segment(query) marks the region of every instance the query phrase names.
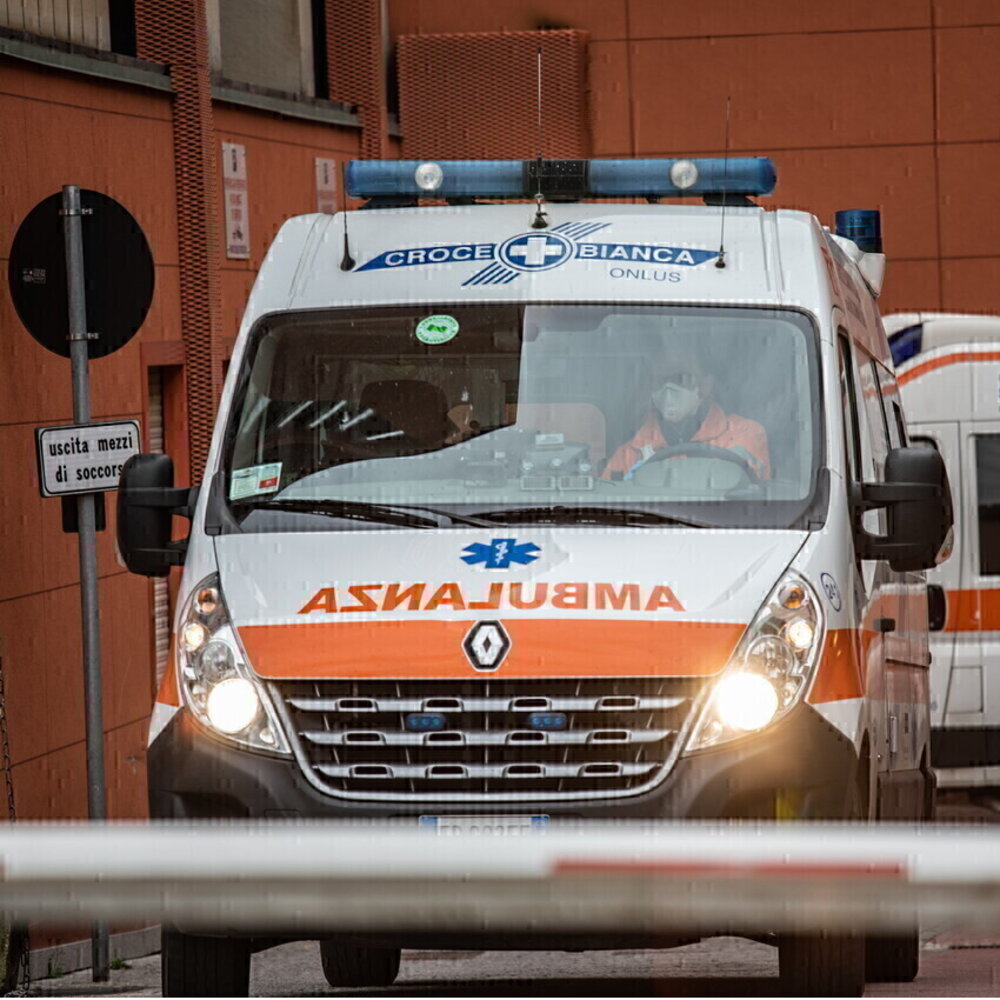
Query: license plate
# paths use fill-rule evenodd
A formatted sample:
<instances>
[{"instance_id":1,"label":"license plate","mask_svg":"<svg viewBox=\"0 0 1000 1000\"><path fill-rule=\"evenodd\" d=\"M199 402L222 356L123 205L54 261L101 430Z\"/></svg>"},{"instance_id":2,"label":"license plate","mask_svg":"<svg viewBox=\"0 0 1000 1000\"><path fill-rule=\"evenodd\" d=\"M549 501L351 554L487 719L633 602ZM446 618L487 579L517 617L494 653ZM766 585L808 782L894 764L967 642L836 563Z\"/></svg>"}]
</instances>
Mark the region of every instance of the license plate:
<instances>
[{"instance_id":1,"label":"license plate","mask_svg":"<svg viewBox=\"0 0 1000 1000\"><path fill-rule=\"evenodd\" d=\"M550 818L546 815L501 815L497 816L483 815L445 815L441 816L420 816L419 821L421 829L441 835L450 835L466 833L489 835L517 836L541 831L547 827Z\"/></svg>"}]
</instances>

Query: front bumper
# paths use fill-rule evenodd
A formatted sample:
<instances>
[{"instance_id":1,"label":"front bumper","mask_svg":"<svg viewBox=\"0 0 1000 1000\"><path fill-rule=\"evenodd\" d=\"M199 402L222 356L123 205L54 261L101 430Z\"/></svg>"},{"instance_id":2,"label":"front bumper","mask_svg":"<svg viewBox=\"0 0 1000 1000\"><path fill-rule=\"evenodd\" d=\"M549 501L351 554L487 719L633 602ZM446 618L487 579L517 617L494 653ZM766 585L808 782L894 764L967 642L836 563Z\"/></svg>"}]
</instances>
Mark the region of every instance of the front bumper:
<instances>
[{"instance_id":1,"label":"front bumper","mask_svg":"<svg viewBox=\"0 0 1000 1000\"><path fill-rule=\"evenodd\" d=\"M679 758L664 781L651 790L633 797L579 800L564 799L466 803L422 801L361 801L322 794L305 778L295 760L244 751L214 738L198 725L185 709L178 712L148 750L150 813L153 819L252 818L394 818L432 814L546 814L552 817L608 819L844 818L858 774L858 757L852 744L808 705L800 704L772 727L724 747Z\"/></svg>"}]
</instances>

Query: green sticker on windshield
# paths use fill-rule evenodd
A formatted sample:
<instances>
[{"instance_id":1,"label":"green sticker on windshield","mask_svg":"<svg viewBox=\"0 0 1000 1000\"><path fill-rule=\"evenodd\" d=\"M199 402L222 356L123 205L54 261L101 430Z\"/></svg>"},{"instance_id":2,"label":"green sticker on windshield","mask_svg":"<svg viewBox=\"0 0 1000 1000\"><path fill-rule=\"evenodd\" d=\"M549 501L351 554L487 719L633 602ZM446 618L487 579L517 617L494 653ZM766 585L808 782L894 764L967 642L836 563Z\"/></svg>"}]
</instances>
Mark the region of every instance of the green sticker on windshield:
<instances>
[{"instance_id":1,"label":"green sticker on windshield","mask_svg":"<svg viewBox=\"0 0 1000 1000\"><path fill-rule=\"evenodd\" d=\"M433 345L443 344L453 339L459 331L459 323L453 316L441 314L427 317L423 319L417 324L415 332L418 340L426 344Z\"/></svg>"}]
</instances>

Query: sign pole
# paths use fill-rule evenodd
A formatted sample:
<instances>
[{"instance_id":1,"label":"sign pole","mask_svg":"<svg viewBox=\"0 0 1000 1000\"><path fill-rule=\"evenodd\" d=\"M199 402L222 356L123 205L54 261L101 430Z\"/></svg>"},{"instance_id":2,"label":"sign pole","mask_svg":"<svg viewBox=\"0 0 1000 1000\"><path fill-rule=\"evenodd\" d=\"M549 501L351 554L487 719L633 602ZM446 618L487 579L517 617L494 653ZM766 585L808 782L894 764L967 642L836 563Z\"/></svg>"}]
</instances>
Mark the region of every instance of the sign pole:
<instances>
[{"instance_id":1,"label":"sign pole","mask_svg":"<svg viewBox=\"0 0 1000 1000\"><path fill-rule=\"evenodd\" d=\"M102 698L97 562L96 553L95 504L96 494L88 493L77 496L86 723L86 745L89 817L92 822L106 820ZM80 190L77 185L65 185L62 190L62 208L66 261L70 350L74 420L77 425L91 422L88 344L90 339L87 328ZM109 977L108 930L106 922L95 923L92 932L92 981L107 981Z\"/></svg>"}]
</instances>

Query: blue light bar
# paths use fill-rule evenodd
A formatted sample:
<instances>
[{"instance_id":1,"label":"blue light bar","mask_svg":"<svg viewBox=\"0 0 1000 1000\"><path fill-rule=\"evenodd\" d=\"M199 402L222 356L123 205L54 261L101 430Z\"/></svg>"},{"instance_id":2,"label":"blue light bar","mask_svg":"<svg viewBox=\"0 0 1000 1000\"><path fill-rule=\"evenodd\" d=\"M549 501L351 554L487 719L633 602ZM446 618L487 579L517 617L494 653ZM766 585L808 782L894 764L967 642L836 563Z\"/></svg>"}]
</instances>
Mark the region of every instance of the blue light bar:
<instances>
[{"instance_id":1,"label":"blue light bar","mask_svg":"<svg viewBox=\"0 0 1000 1000\"><path fill-rule=\"evenodd\" d=\"M349 196L361 198L384 197L492 197L521 196L523 191L523 165L521 161L435 161L442 171L442 184L436 189L420 188L415 178L416 169L426 161L393 161L367 160L348 162L346 174L346 185Z\"/></svg>"},{"instance_id":2,"label":"blue light bar","mask_svg":"<svg viewBox=\"0 0 1000 1000\"><path fill-rule=\"evenodd\" d=\"M425 161L373 160L349 162L345 175L348 195L359 198L496 198L531 199L539 190L546 199L572 200L589 197L675 197L717 195L768 195L775 189L776 171L769 158L743 158L719 159L537 160L511 161Z\"/></svg>"},{"instance_id":3,"label":"blue light bar","mask_svg":"<svg viewBox=\"0 0 1000 1000\"><path fill-rule=\"evenodd\" d=\"M614 197L637 196L657 196L668 197L701 196L706 194L767 195L773 192L776 182L776 172L773 164L769 159L761 157L746 158L702 158L687 160L647 159L590 161L590 193L595 196ZM672 179L672 171L685 169L687 164L693 165L696 173L687 168L688 177L695 178L689 186L679 187Z\"/></svg>"}]
</instances>

